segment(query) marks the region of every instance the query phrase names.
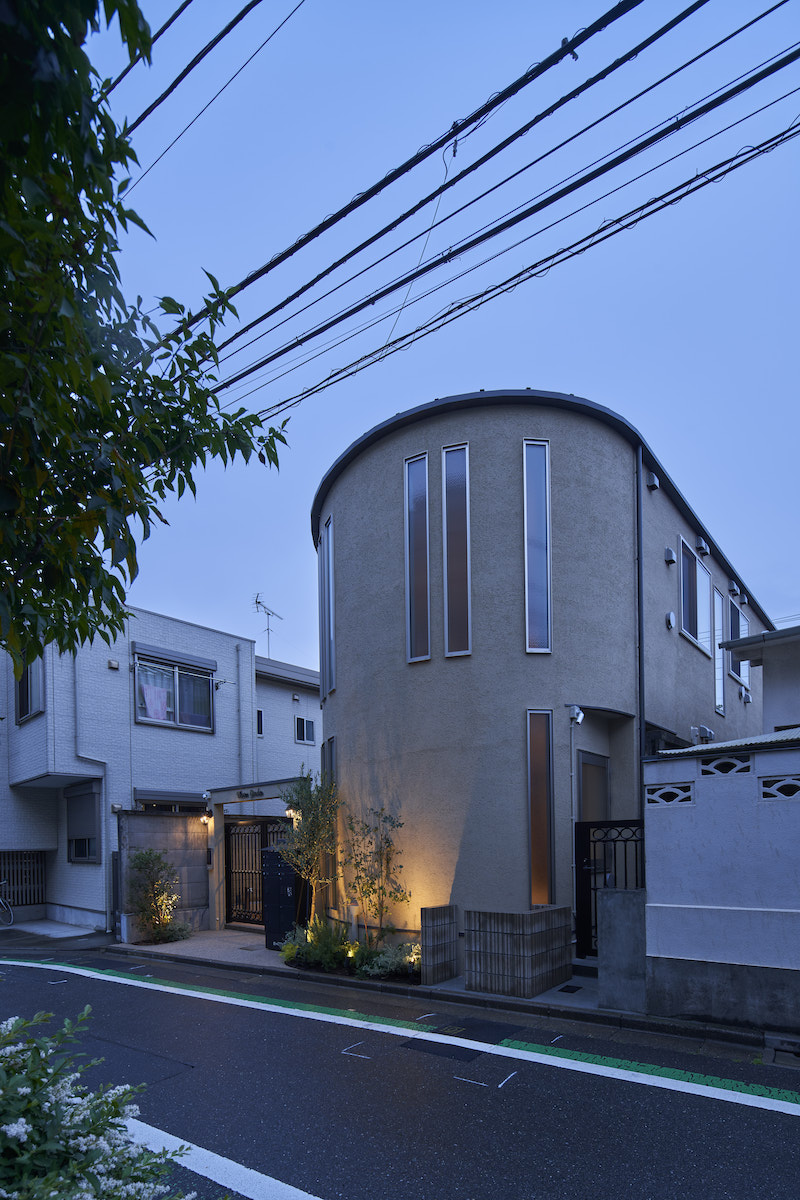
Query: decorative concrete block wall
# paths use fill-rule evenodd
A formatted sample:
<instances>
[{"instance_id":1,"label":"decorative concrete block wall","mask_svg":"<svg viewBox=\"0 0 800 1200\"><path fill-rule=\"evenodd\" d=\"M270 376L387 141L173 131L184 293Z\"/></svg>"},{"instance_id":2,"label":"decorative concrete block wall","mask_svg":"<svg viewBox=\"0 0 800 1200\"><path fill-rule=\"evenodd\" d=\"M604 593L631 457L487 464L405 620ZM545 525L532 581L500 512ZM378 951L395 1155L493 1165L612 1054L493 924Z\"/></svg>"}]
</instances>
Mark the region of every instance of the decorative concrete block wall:
<instances>
[{"instance_id":1,"label":"decorative concrete block wall","mask_svg":"<svg viewBox=\"0 0 800 1200\"><path fill-rule=\"evenodd\" d=\"M529 998L571 979L571 940L572 916L570 906L541 905L522 913L500 913L469 911L465 912L465 990Z\"/></svg>"},{"instance_id":2,"label":"decorative concrete block wall","mask_svg":"<svg viewBox=\"0 0 800 1200\"><path fill-rule=\"evenodd\" d=\"M453 978L458 974L457 965L458 936L457 921L457 906L453 905L421 908L421 983L430 985Z\"/></svg>"}]
</instances>

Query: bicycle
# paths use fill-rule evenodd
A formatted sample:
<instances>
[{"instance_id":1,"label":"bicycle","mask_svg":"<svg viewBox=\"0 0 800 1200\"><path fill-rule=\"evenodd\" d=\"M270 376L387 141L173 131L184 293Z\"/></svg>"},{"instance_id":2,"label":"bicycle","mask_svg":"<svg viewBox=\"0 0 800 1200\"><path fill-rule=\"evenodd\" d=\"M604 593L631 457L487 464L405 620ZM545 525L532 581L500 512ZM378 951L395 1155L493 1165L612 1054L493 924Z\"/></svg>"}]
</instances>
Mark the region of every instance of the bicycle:
<instances>
[{"instance_id":1,"label":"bicycle","mask_svg":"<svg viewBox=\"0 0 800 1200\"><path fill-rule=\"evenodd\" d=\"M9 926L13 925L14 919L14 913L11 904L4 894L0 893L0 925L4 925ZM7 887L8 881L6 880L0 880L0 888Z\"/></svg>"}]
</instances>

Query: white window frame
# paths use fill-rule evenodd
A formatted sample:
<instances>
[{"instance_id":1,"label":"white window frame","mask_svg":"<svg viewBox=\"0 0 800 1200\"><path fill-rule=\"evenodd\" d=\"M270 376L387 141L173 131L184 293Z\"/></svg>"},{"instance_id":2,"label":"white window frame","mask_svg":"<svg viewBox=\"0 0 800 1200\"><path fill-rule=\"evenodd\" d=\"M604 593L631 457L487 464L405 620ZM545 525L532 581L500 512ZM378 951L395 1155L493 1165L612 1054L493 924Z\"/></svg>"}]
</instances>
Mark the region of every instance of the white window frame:
<instances>
[{"instance_id":1,"label":"white window frame","mask_svg":"<svg viewBox=\"0 0 800 1200\"><path fill-rule=\"evenodd\" d=\"M709 570L689 544L681 536L680 541L680 572L679 576L680 622L681 634L711 659L712 658L713 602L713 578ZM694 611L692 615L697 629L697 633L687 626L687 616L684 603L684 577L685 563L684 550L694 562ZM699 581L704 577L708 588L708 611L705 618L706 630L701 630L700 595ZM707 643L699 636L706 631Z\"/></svg>"},{"instance_id":2,"label":"white window frame","mask_svg":"<svg viewBox=\"0 0 800 1200\"><path fill-rule=\"evenodd\" d=\"M217 668L217 662L134 642L134 723L212 735L215 731L214 696L215 692L214 675ZM164 718L149 716L141 711L143 706L140 702L139 678L142 667L173 674L172 690L173 702L172 715L167 714ZM209 700L209 725L201 725L179 721L180 678L182 674L207 681Z\"/></svg>"},{"instance_id":3,"label":"white window frame","mask_svg":"<svg viewBox=\"0 0 800 1200\"><path fill-rule=\"evenodd\" d=\"M443 447L442 452L442 521L444 626L445 636L445 657L453 657L468 655L472 653L471 632L471 541L470 508L469 447L467 442ZM447 455L463 451L465 462L465 498L466 520L465 524L466 590L465 596L467 644L465 648L450 649L449 595L452 584L448 567L447 479L446 470Z\"/></svg>"},{"instance_id":4,"label":"white window frame","mask_svg":"<svg viewBox=\"0 0 800 1200\"><path fill-rule=\"evenodd\" d=\"M430 494L428 472L428 454L424 452L404 459L404 532L405 554L406 638L407 659L408 663L431 660L430 556ZM425 470L425 558L426 582L426 618L427 649L424 654L412 655L412 618L410 520L409 469L412 465L424 462Z\"/></svg>"},{"instance_id":5,"label":"white window frame","mask_svg":"<svg viewBox=\"0 0 800 1200\"><path fill-rule=\"evenodd\" d=\"M729 597L728 609L730 626L729 631L730 640L749 636L749 619L732 597ZM746 687L750 687L750 664L748 659L735 659L734 653L730 649L728 659L728 671L731 676ZM738 614L737 623L739 627L738 632L734 632L734 623L732 617L734 611ZM734 667L734 661L739 661L740 671L736 671Z\"/></svg>"},{"instance_id":6,"label":"white window frame","mask_svg":"<svg viewBox=\"0 0 800 1200\"><path fill-rule=\"evenodd\" d=\"M294 715L293 717L295 736L295 742L300 744L315 745L315 729L313 720ZM301 729L302 724L302 736L297 736ZM308 734L310 726L310 736Z\"/></svg>"},{"instance_id":7,"label":"white window frame","mask_svg":"<svg viewBox=\"0 0 800 1200\"><path fill-rule=\"evenodd\" d=\"M524 595L524 617L526 653L552 653L552 597L551 574L551 510L550 487L550 443L544 439L523 439L523 501L524 519L523 523L524 575L525 582ZM545 547L546 565L544 581L532 578L533 564L529 563L528 546L528 480L527 451L529 447L542 447L544 451L545 485L545 531L546 543ZM530 608L531 598L534 587L540 590L544 584L547 611L546 626L546 644L532 645L530 634Z\"/></svg>"}]
</instances>

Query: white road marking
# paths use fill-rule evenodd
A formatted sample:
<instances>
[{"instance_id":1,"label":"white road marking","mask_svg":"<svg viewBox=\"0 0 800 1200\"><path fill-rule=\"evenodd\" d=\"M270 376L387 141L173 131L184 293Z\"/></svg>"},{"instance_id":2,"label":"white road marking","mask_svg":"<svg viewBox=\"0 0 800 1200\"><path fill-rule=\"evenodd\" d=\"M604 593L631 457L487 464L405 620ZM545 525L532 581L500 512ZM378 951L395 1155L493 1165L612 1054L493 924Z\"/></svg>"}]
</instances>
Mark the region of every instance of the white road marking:
<instances>
[{"instance_id":1,"label":"white road marking","mask_svg":"<svg viewBox=\"0 0 800 1200\"><path fill-rule=\"evenodd\" d=\"M362 1054L357 1054L353 1053L355 1047L364 1044L362 1040L340 1051L344 1055L358 1057L362 1059L370 1060L371 1056L367 1056Z\"/></svg>"},{"instance_id":2,"label":"white road marking","mask_svg":"<svg viewBox=\"0 0 800 1200\"><path fill-rule=\"evenodd\" d=\"M415 1022L419 1022L424 1020L428 1018L428 1017L432 1017L438 1015L434 1012L425 1014L417 1018L415 1018Z\"/></svg>"},{"instance_id":3,"label":"white road marking","mask_svg":"<svg viewBox=\"0 0 800 1200\"><path fill-rule=\"evenodd\" d=\"M199 1146L169 1134L157 1128L134 1119L129 1119L126 1123L132 1139L153 1151L164 1149L175 1151L183 1147L188 1149L188 1153L181 1155L177 1162L195 1173L251 1200L320 1200L310 1194Z\"/></svg>"},{"instance_id":4,"label":"white road marking","mask_svg":"<svg viewBox=\"0 0 800 1200\"><path fill-rule=\"evenodd\" d=\"M457 1077L452 1077L459 1081L467 1082L473 1084L477 1086L488 1087L486 1083L465 1078L465 1077Z\"/></svg>"},{"instance_id":5,"label":"white road marking","mask_svg":"<svg viewBox=\"0 0 800 1200\"><path fill-rule=\"evenodd\" d=\"M498 1086L498 1090L501 1088L515 1076L519 1072L514 1071L503 1080Z\"/></svg>"},{"instance_id":6,"label":"white road marking","mask_svg":"<svg viewBox=\"0 0 800 1200\"><path fill-rule=\"evenodd\" d=\"M291 1008L290 1006L159 983L152 983L128 976L112 975L62 964L57 967L24 960L3 959L3 964L35 969L56 970L101 982L139 988L236 1007L353 1028L396 1037L458 1047L513 1060L667 1090L800 1117L800 1103L665 1076L613 1066L604 1062L588 1062L570 1058L563 1058L517 1047L496 1045L419 1030L407 1026L385 1025L379 1022L347 1017L334 1013Z\"/></svg>"}]
</instances>

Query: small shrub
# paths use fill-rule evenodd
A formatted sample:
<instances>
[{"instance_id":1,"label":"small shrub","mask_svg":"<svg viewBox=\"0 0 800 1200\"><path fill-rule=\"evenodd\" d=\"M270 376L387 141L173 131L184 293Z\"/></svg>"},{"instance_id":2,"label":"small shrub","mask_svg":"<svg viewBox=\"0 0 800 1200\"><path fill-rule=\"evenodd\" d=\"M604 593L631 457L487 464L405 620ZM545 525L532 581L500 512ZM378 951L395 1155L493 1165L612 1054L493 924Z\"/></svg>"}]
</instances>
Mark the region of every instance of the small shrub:
<instances>
[{"instance_id":1,"label":"small shrub","mask_svg":"<svg viewBox=\"0 0 800 1200\"><path fill-rule=\"evenodd\" d=\"M404 976L415 975L420 971L421 947L418 943L403 943L395 946L386 946L379 950L367 947L358 947L366 952L360 957L356 953L356 972L361 977L384 978L397 975Z\"/></svg>"},{"instance_id":2,"label":"small shrub","mask_svg":"<svg viewBox=\"0 0 800 1200\"><path fill-rule=\"evenodd\" d=\"M348 968L353 951L353 944L349 942L345 928L332 926L316 915L305 929L296 925L285 937L279 948L285 961L295 966L321 969L327 971Z\"/></svg>"},{"instance_id":3,"label":"small shrub","mask_svg":"<svg viewBox=\"0 0 800 1200\"><path fill-rule=\"evenodd\" d=\"M179 1200L165 1182L174 1154L163 1150L155 1154L132 1141L125 1127L126 1118L138 1116L139 1109L129 1101L140 1088L121 1086L91 1092L78 1082L81 1074L96 1062L78 1064L63 1050L88 1023L88 1006L73 1023L67 1020L52 1036L36 1036L34 1030L51 1019L53 1014L40 1012L30 1021L15 1016L0 1023L0 1197L17 1200L121 1200L134 1196L139 1200Z\"/></svg>"},{"instance_id":4,"label":"small shrub","mask_svg":"<svg viewBox=\"0 0 800 1200\"><path fill-rule=\"evenodd\" d=\"M179 896L175 889L178 882L177 871L161 851L148 849L138 851L130 857L130 866L132 877L129 886L129 906L136 919L144 941L154 943L171 942L189 937L191 932L189 926L173 920L174 911L179 901Z\"/></svg>"}]
</instances>

